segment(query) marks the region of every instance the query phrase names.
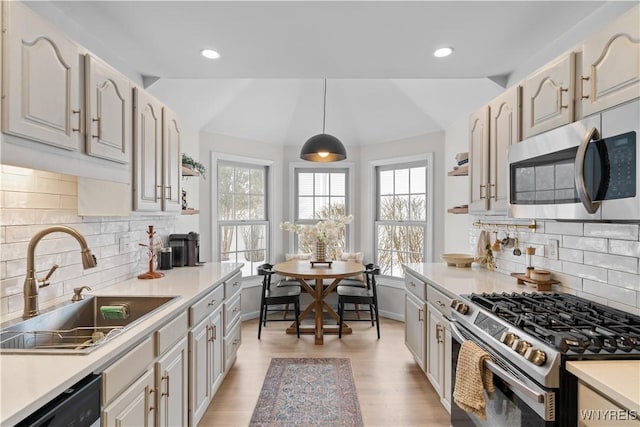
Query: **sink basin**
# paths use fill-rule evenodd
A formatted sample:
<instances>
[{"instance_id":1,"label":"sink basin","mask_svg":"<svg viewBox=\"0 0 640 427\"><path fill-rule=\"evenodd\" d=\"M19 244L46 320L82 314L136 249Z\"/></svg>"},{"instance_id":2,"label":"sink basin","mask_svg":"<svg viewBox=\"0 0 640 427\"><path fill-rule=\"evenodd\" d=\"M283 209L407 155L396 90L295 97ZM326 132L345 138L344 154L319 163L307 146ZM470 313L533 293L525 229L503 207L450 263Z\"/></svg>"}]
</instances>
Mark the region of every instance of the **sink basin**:
<instances>
[{"instance_id":1,"label":"sink basin","mask_svg":"<svg viewBox=\"0 0 640 427\"><path fill-rule=\"evenodd\" d=\"M0 354L31 354L35 353L52 354L87 354L122 333L177 297L119 296L92 296L76 303L66 303L61 307L43 313L36 317L3 327L0 331Z\"/></svg>"}]
</instances>

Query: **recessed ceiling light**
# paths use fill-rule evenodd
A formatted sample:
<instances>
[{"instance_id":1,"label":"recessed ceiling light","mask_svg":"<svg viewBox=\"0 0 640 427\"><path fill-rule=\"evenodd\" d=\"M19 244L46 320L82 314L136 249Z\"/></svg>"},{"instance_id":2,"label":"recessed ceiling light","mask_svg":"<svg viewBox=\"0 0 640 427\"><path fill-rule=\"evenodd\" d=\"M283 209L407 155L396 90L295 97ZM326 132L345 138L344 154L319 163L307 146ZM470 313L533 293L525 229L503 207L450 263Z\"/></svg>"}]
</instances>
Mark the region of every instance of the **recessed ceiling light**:
<instances>
[{"instance_id":1,"label":"recessed ceiling light","mask_svg":"<svg viewBox=\"0 0 640 427\"><path fill-rule=\"evenodd\" d=\"M216 59L220 57L220 55L217 51L209 49L204 49L201 51L201 55L209 59Z\"/></svg>"},{"instance_id":2,"label":"recessed ceiling light","mask_svg":"<svg viewBox=\"0 0 640 427\"><path fill-rule=\"evenodd\" d=\"M434 56L439 58L446 57L452 54L453 50L453 48L449 47L445 47L435 50L433 54Z\"/></svg>"}]
</instances>

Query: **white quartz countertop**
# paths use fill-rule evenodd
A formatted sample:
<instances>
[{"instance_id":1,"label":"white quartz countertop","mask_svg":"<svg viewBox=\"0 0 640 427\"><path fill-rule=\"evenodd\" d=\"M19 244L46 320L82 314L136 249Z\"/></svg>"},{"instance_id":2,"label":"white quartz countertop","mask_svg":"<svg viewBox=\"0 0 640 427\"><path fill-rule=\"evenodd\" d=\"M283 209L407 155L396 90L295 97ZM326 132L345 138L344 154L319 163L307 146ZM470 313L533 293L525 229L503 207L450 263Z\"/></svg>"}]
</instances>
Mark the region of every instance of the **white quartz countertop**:
<instances>
[{"instance_id":1,"label":"white quartz countertop","mask_svg":"<svg viewBox=\"0 0 640 427\"><path fill-rule=\"evenodd\" d=\"M484 268L473 265L471 268L461 268L449 266L445 263L409 263L403 265L413 274L424 280L429 282L437 287L443 292L453 298L460 295L473 293L512 292L532 292L536 290L534 286L518 285L515 278L501 273L489 271Z\"/></svg>"},{"instance_id":2,"label":"white quartz countertop","mask_svg":"<svg viewBox=\"0 0 640 427\"><path fill-rule=\"evenodd\" d=\"M566 364L568 371L570 372L592 388L605 396L622 407L640 414L640 360L622 360L618 361L608 360L602 361L571 361Z\"/></svg>"},{"instance_id":3,"label":"white quartz countertop","mask_svg":"<svg viewBox=\"0 0 640 427\"><path fill-rule=\"evenodd\" d=\"M164 271L166 277L150 280L131 279L84 295L169 296L179 296L177 298L111 341L102 345L89 354L84 355L4 354L0 355L0 426L12 425L18 422L90 373L99 373L119 357L149 335L153 331L179 313L184 311L207 292L220 285L241 268L242 264L209 263L196 267L182 267ZM0 321L5 322L12 319L6 315ZM12 318L19 317L22 313L13 313ZM63 301L71 298L67 295Z\"/></svg>"}]
</instances>

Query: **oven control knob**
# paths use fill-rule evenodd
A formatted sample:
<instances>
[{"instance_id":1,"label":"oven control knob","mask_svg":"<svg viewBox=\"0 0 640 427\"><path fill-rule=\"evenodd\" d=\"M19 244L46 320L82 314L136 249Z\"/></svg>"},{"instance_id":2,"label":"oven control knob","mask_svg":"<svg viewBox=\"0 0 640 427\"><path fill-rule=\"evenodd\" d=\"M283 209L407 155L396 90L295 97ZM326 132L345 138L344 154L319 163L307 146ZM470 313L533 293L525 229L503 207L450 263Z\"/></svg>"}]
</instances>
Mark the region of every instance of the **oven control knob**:
<instances>
[{"instance_id":1,"label":"oven control knob","mask_svg":"<svg viewBox=\"0 0 640 427\"><path fill-rule=\"evenodd\" d=\"M524 340L519 339L515 339L512 345L512 349L518 353L524 356L527 350L527 349L531 347L530 343Z\"/></svg>"},{"instance_id":2,"label":"oven control knob","mask_svg":"<svg viewBox=\"0 0 640 427\"><path fill-rule=\"evenodd\" d=\"M464 315L468 313L469 311L469 306L461 301L456 299L455 299L451 302L450 306L456 311Z\"/></svg>"},{"instance_id":3,"label":"oven control knob","mask_svg":"<svg viewBox=\"0 0 640 427\"><path fill-rule=\"evenodd\" d=\"M519 338L517 335L511 332L504 332L501 337L500 340L501 342L510 347L511 347L514 341Z\"/></svg>"},{"instance_id":4,"label":"oven control knob","mask_svg":"<svg viewBox=\"0 0 640 427\"><path fill-rule=\"evenodd\" d=\"M542 366L546 361L546 353L539 349L533 347L529 347L526 351L525 355L524 355L526 359L530 361L534 364L538 366Z\"/></svg>"}]
</instances>

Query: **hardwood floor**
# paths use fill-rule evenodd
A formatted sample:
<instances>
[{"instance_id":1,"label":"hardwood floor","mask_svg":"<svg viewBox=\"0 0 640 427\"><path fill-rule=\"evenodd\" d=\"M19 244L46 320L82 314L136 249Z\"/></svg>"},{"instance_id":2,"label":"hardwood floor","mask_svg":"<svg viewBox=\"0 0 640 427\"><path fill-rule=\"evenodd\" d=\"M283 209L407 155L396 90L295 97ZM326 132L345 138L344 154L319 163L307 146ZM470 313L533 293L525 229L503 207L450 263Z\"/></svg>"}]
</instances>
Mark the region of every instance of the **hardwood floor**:
<instances>
[{"instance_id":1,"label":"hardwood floor","mask_svg":"<svg viewBox=\"0 0 640 427\"><path fill-rule=\"evenodd\" d=\"M368 322L351 322L355 332L338 340L337 335L324 335L324 345L314 345L314 335L304 335L298 340L295 335L284 334L287 323L281 322L267 323L267 327L262 329L262 340L257 339L258 319L245 322L242 326L242 342L236 362L221 386L199 425L203 427L225 426L232 427L248 425L260 392L265 375L272 357L347 357L351 360L364 426L417 426L444 427L449 426L449 415L440 403L439 399L428 380L404 345L404 323L381 318L381 339L377 341L375 330Z\"/></svg>"}]
</instances>

